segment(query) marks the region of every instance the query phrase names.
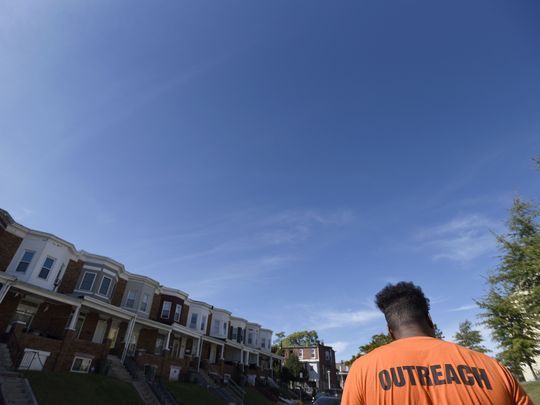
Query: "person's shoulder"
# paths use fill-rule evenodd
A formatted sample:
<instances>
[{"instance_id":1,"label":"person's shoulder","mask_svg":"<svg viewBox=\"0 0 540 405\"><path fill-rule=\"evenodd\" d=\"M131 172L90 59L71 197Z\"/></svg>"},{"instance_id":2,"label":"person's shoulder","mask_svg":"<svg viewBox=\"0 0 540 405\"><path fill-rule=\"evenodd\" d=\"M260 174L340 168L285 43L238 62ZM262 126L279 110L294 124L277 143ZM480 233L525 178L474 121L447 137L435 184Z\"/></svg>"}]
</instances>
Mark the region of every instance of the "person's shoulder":
<instances>
[{"instance_id":1,"label":"person's shoulder","mask_svg":"<svg viewBox=\"0 0 540 405\"><path fill-rule=\"evenodd\" d=\"M466 347L453 342L446 341L441 339L442 347L450 348L459 352L462 354L465 354L471 357L488 363L499 364L497 360L490 356L486 354Z\"/></svg>"}]
</instances>

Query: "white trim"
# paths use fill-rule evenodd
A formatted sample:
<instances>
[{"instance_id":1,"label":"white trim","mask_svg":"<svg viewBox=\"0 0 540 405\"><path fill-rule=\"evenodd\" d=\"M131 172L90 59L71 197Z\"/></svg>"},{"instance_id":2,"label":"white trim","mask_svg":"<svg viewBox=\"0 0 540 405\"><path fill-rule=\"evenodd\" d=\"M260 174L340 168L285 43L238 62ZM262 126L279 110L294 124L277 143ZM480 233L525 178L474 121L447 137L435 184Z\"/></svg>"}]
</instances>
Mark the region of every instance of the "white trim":
<instances>
[{"instance_id":1,"label":"white trim","mask_svg":"<svg viewBox=\"0 0 540 405\"><path fill-rule=\"evenodd\" d=\"M77 290L77 291L84 292L93 292L93 288L96 280L97 278L97 273L93 271L85 271L81 279L81 282L79 283L79 287ZM92 284L89 290L82 289L82 284L85 278L86 274L89 274L87 273L94 274L94 279L92 280Z\"/></svg>"},{"instance_id":2,"label":"white trim","mask_svg":"<svg viewBox=\"0 0 540 405\"><path fill-rule=\"evenodd\" d=\"M110 277L106 276L103 275L101 278L100 285L96 293L98 295L107 298L109 298L109 294L114 280ZM106 278L110 280L110 281L106 294L102 294L100 291L104 280Z\"/></svg>"},{"instance_id":3,"label":"white trim","mask_svg":"<svg viewBox=\"0 0 540 405\"><path fill-rule=\"evenodd\" d=\"M92 359L87 357L77 356L78 355L74 356L72 364L70 370L70 372L81 373L88 374L90 370L92 362ZM83 362L89 361L89 363L86 371L82 370L74 370L73 368L77 359L78 359L82 360L81 365L85 363Z\"/></svg>"}]
</instances>

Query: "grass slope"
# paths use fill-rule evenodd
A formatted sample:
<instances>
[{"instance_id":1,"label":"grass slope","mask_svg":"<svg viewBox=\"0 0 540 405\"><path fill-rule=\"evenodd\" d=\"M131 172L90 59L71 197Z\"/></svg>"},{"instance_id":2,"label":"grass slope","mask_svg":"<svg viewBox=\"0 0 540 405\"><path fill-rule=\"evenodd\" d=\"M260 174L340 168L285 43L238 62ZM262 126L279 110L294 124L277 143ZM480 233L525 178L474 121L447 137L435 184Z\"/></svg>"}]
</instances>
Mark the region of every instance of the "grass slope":
<instances>
[{"instance_id":1,"label":"grass slope","mask_svg":"<svg viewBox=\"0 0 540 405\"><path fill-rule=\"evenodd\" d=\"M225 402L197 384L192 383L170 382L166 383L168 389L178 401L186 405L224 405Z\"/></svg>"},{"instance_id":2,"label":"grass slope","mask_svg":"<svg viewBox=\"0 0 540 405\"><path fill-rule=\"evenodd\" d=\"M258 391L254 388L248 387L246 390L246 394L244 400L244 405L272 405L273 403Z\"/></svg>"},{"instance_id":3,"label":"grass slope","mask_svg":"<svg viewBox=\"0 0 540 405\"><path fill-rule=\"evenodd\" d=\"M535 404L540 404L540 381L535 381L537 382L532 382L524 383L522 384L528 394L532 399Z\"/></svg>"},{"instance_id":4,"label":"grass slope","mask_svg":"<svg viewBox=\"0 0 540 405\"><path fill-rule=\"evenodd\" d=\"M70 405L74 404L81 405L110 404L143 404L134 388L128 383L120 381L111 377L94 374L82 374L63 372L27 372L26 375L30 383L37 400L40 405Z\"/></svg>"}]
</instances>

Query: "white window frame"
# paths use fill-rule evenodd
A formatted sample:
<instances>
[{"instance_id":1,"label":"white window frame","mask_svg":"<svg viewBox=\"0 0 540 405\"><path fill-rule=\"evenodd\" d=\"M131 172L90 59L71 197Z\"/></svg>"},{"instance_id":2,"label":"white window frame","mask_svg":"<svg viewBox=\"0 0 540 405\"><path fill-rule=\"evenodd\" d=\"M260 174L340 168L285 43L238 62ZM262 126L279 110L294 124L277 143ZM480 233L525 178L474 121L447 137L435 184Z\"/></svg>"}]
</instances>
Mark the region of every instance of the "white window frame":
<instances>
[{"instance_id":1,"label":"white window frame","mask_svg":"<svg viewBox=\"0 0 540 405\"><path fill-rule=\"evenodd\" d=\"M149 307L148 302L149 304L149 294L143 294L140 305L139 310L145 313L147 313L149 308L147 307ZM145 305L144 310L143 308L143 304Z\"/></svg>"},{"instance_id":2,"label":"white window frame","mask_svg":"<svg viewBox=\"0 0 540 405\"><path fill-rule=\"evenodd\" d=\"M43 280L48 280L49 277L52 272L52 268L53 269L56 262L56 259L50 256L47 256L42 265L38 274L38 278L42 279ZM48 268L45 267L45 263L46 263L48 259L52 260L52 263L50 267ZM46 277L41 277L41 272L44 270L42 269L46 269L48 270L47 275Z\"/></svg>"},{"instance_id":3,"label":"white window frame","mask_svg":"<svg viewBox=\"0 0 540 405\"><path fill-rule=\"evenodd\" d=\"M316 349L311 349L311 358L314 359L316 358Z\"/></svg>"},{"instance_id":4,"label":"white window frame","mask_svg":"<svg viewBox=\"0 0 540 405\"><path fill-rule=\"evenodd\" d=\"M108 276L103 275L101 279L99 288L98 289L97 294L104 297L109 297L109 294L111 290L111 287L113 283L113 278ZM101 291L104 279L109 279L110 281L107 290L106 294L102 294Z\"/></svg>"},{"instance_id":5,"label":"white window frame","mask_svg":"<svg viewBox=\"0 0 540 405\"><path fill-rule=\"evenodd\" d=\"M172 302L170 301L164 301L162 306L161 315L160 317L163 319L169 319L172 307ZM165 311L167 306L167 316L164 316Z\"/></svg>"},{"instance_id":6,"label":"white window frame","mask_svg":"<svg viewBox=\"0 0 540 405\"><path fill-rule=\"evenodd\" d=\"M206 327L207 317L207 315L203 315L202 317L200 330L203 331L205 331Z\"/></svg>"},{"instance_id":7,"label":"white window frame","mask_svg":"<svg viewBox=\"0 0 540 405\"><path fill-rule=\"evenodd\" d=\"M94 285L97 278L97 273L93 271L85 271L79 285L79 289L80 291L93 292ZM91 274L94 276L92 282L91 287L87 290L82 288L83 283L87 274Z\"/></svg>"},{"instance_id":8,"label":"white window frame","mask_svg":"<svg viewBox=\"0 0 540 405\"><path fill-rule=\"evenodd\" d=\"M137 291L129 289L131 290L128 290L128 293L126 297L125 306L127 308L135 308L136 298L136 292ZM132 303L131 307L129 304L130 300L130 296L132 296L133 305Z\"/></svg>"},{"instance_id":9,"label":"white window frame","mask_svg":"<svg viewBox=\"0 0 540 405\"><path fill-rule=\"evenodd\" d=\"M34 259L36 253L34 250L26 249L25 248L23 255L22 255L20 260L15 269L15 272L22 273L26 273L30 265ZM24 257L26 254L27 253L31 253L32 255L31 259L27 262L25 261L23 262ZM25 269L23 270L18 270L18 269L21 264L22 263L27 263L27 265Z\"/></svg>"},{"instance_id":10,"label":"white window frame","mask_svg":"<svg viewBox=\"0 0 540 405\"><path fill-rule=\"evenodd\" d=\"M76 356L75 356L72 363L70 370L71 372L80 373L86 373L86 374L90 372L92 361L92 359L84 357ZM81 367L85 362L89 362L87 366L86 370L74 370L75 363L78 359L81 360Z\"/></svg>"},{"instance_id":11,"label":"white window frame","mask_svg":"<svg viewBox=\"0 0 540 405\"><path fill-rule=\"evenodd\" d=\"M176 304L175 307L175 311L173 317L174 322L178 322L177 323L180 321L181 315L182 305L180 304Z\"/></svg>"},{"instance_id":12,"label":"white window frame","mask_svg":"<svg viewBox=\"0 0 540 405\"><path fill-rule=\"evenodd\" d=\"M189 327L191 329L197 329L198 323L198 313L192 313L190 318L190 322Z\"/></svg>"},{"instance_id":13,"label":"white window frame","mask_svg":"<svg viewBox=\"0 0 540 405\"><path fill-rule=\"evenodd\" d=\"M299 349L298 354L297 352L299 360L303 360L303 349Z\"/></svg>"}]
</instances>

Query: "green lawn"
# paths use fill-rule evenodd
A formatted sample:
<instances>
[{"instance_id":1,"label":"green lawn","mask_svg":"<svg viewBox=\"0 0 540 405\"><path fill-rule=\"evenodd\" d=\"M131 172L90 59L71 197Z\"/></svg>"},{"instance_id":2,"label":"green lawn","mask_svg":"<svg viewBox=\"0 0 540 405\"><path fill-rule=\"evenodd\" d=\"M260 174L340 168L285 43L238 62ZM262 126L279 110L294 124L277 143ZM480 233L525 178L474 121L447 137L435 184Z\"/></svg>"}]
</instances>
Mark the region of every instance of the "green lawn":
<instances>
[{"instance_id":1,"label":"green lawn","mask_svg":"<svg viewBox=\"0 0 540 405\"><path fill-rule=\"evenodd\" d=\"M171 392L178 401L186 405L225 405L224 401L214 395L204 388L194 383L168 382L167 385L168 390Z\"/></svg>"},{"instance_id":2,"label":"green lawn","mask_svg":"<svg viewBox=\"0 0 540 405\"><path fill-rule=\"evenodd\" d=\"M528 394L532 399L535 404L540 404L540 381L535 381L537 382L522 383L523 387L524 387Z\"/></svg>"},{"instance_id":3,"label":"green lawn","mask_svg":"<svg viewBox=\"0 0 540 405\"><path fill-rule=\"evenodd\" d=\"M246 394L244 400L244 404L247 405L270 405L274 404L263 395L254 388L248 387L246 390Z\"/></svg>"},{"instance_id":4,"label":"green lawn","mask_svg":"<svg viewBox=\"0 0 540 405\"><path fill-rule=\"evenodd\" d=\"M134 388L128 383L120 381L111 377L94 374L83 374L64 372L27 372L26 375L30 383L37 400L40 405L69 405L73 404L82 405L109 404L143 404Z\"/></svg>"}]
</instances>

